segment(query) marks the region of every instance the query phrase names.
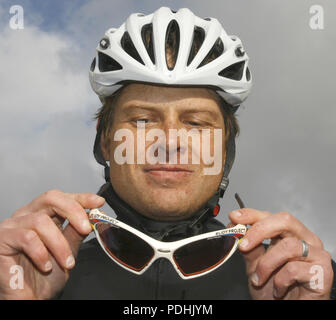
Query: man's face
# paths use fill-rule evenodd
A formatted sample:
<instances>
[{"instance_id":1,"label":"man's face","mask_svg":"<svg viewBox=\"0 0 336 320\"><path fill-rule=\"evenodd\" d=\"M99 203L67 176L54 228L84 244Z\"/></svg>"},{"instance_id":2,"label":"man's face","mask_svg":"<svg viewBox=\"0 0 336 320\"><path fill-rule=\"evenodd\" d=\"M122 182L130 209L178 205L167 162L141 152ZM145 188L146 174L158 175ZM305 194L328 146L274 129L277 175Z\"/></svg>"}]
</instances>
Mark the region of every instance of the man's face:
<instances>
[{"instance_id":1,"label":"man's face","mask_svg":"<svg viewBox=\"0 0 336 320\"><path fill-rule=\"evenodd\" d=\"M113 188L120 197L138 212L149 218L168 221L186 219L192 215L205 204L216 191L221 180L225 155L225 147L224 122L218 101L214 92L204 88L185 88L167 87L139 84L132 84L124 88L116 102L112 127L108 141L103 140L102 147L106 160L110 160L110 176ZM146 134L152 129L160 129L165 135L166 140L143 141L144 150L150 155L149 151L156 143L156 151L151 156L157 156L159 152L164 152L166 163L162 163L150 164L147 157L144 163L137 163L137 152L140 147L138 136ZM211 168L213 164L205 164L202 158L202 129L207 129L209 133L207 146L212 157L215 151L214 136L214 129L221 129L221 137L220 148L216 147L220 152L221 162L218 174L206 174L204 169ZM115 157L117 146L126 141L114 141L115 134L121 129L127 129L134 135L134 144L127 143L134 151L135 160L133 164L118 164ZM199 143L192 145L192 139L175 139L173 135L169 134L169 129L178 129L192 130L199 133ZM178 163L169 164L169 154L176 157ZM193 153L201 155L197 164L192 160ZM138 129L139 120L145 124L145 129ZM183 164L181 158L187 154L188 162Z\"/></svg>"}]
</instances>

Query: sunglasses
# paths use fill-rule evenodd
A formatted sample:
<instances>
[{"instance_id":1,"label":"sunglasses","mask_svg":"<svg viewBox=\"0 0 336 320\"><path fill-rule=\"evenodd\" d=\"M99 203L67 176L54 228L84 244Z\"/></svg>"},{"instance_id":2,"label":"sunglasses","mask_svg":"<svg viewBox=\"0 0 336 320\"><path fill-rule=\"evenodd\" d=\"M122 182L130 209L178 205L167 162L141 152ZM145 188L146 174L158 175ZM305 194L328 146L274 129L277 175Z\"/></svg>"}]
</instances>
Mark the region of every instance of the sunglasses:
<instances>
[{"instance_id":1,"label":"sunglasses","mask_svg":"<svg viewBox=\"0 0 336 320\"><path fill-rule=\"evenodd\" d=\"M239 224L233 227L209 232L176 241L168 242L164 242L157 240L130 226L125 223L104 214L97 209L94 209L89 212L89 219L98 241L105 252L113 261L123 268L131 272L139 275L144 273L152 264L156 260L160 258L166 258L171 262L176 271L182 279L192 279L206 274L218 268L230 258L237 248L241 239L245 234L247 230L246 226Z\"/></svg>"}]
</instances>

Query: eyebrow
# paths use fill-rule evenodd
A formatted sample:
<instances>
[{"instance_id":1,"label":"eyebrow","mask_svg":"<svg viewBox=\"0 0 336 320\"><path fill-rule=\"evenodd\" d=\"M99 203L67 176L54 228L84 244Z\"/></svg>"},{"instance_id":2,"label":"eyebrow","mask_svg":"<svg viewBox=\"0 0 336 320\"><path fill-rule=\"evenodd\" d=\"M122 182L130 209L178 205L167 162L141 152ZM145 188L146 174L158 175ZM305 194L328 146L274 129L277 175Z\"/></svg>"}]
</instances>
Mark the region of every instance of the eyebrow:
<instances>
[{"instance_id":1,"label":"eyebrow","mask_svg":"<svg viewBox=\"0 0 336 320\"><path fill-rule=\"evenodd\" d=\"M126 105L123 109L124 112L128 112L134 110L140 110L149 111L160 112L156 106L147 105L129 104L130 105ZM204 110L192 107L182 107L182 113L187 113L185 114L191 113L189 114L196 113L205 113L216 118L218 117L218 113L214 110Z\"/></svg>"},{"instance_id":2,"label":"eyebrow","mask_svg":"<svg viewBox=\"0 0 336 320\"><path fill-rule=\"evenodd\" d=\"M152 106L141 105L129 104L131 105L126 105L123 109L123 111L136 110L141 109L139 110L152 111L158 111L156 107Z\"/></svg>"},{"instance_id":3,"label":"eyebrow","mask_svg":"<svg viewBox=\"0 0 336 320\"><path fill-rule=\"evenodd\" d=\"M218 116L217 112L210 110L203 110L192 108L193 109L188 109L182 112L186 114L191 113L205 113L211 115L209 116L213 116L217 118Z\"/></svg>"}]
</instances>

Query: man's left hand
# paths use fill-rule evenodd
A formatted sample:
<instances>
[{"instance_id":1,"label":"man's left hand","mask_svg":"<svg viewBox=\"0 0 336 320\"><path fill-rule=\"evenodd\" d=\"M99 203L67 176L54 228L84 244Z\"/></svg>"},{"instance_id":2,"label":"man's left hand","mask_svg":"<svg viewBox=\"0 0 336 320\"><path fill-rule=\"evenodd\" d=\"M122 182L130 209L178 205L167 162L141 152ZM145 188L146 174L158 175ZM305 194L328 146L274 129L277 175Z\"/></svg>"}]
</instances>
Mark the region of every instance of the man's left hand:
<instances>
[{"instance_id":1,"label":"man's left hand","mask_svg":"<svg viewBox=\"0 0 336 320\"><path fill-rule=\"evenodd\" d=\"M247 274L249 278L249 289L253 299L287 299L291 300L302 299L329 299L334 275L331 263L331 255L324 248L321 240L297 219L287 212L271 213L248 208L244 208L231 212L229 217L234 224L240 224L251 225L239 246L240 250L245 258ZM308 257L303 257L303 239L308 245ZM267 251L262 243L266 239L272 239Z\"/></svg>"}]
</instances>

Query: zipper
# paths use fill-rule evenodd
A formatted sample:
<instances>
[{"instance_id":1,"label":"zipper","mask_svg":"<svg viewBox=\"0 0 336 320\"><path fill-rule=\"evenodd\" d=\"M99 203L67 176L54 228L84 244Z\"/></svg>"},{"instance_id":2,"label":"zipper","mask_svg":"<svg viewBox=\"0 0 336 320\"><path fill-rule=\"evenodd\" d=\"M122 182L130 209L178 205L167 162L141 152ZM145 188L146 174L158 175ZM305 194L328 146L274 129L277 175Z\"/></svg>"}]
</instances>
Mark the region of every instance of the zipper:
<instances>
[{"instance_id":1,"label":"zipper","mask_svg":"<svg viewBox=\"0 0 336 320\"><path fill-rule=\"evenodd\" d=\"M160 274L162 270L162 265L163 259L158 259L157 262L156 274L155 289L154 299L157 300L159 299L159 295L160 279Z\"/></svg>"}]
</instances>

